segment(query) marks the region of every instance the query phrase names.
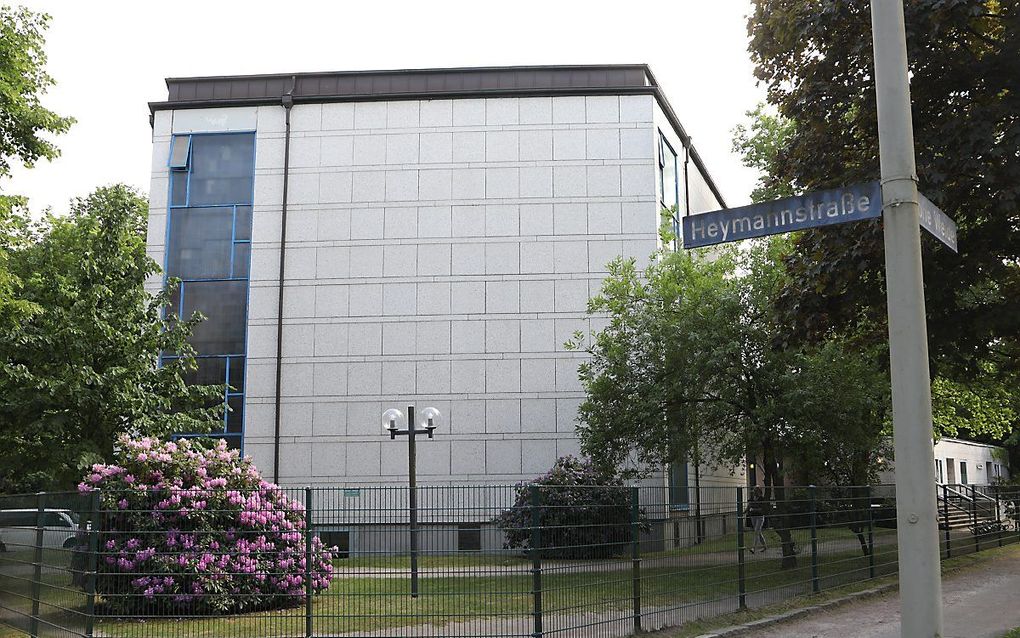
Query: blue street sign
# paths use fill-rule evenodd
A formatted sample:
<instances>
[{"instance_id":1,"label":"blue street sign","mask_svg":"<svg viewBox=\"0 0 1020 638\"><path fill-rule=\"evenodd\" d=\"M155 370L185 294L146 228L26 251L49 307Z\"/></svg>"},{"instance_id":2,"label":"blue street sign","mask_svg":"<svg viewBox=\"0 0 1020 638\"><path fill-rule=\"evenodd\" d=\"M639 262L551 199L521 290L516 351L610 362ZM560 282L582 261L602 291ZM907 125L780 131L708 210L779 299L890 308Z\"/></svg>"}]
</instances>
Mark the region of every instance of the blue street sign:
<instances>
[{"instance_id":1,"label":"blue street sign","mask_svg":"<svg viewBox=\"0 0 1020 638\"><path fill-rule=\"evenodd\" d=\"M920 213L920 225L927 230L935 237L955 252L958 252L957 239L957 225L940 209L923 195L919 193Z\"/></svg>"},{"instance_id":2,"label":"blue street sign","mask_svg":"<svg viewBox=\"0 0 1020 638\"><path fill-rule=\"evenodd\" d=\"M878 181L874 181L831 190L822 191L731 209L720 210L682 218L684 248L693 248L823 226L880 217L882 209L881 189Z\"/></svg>"}]
</instances>

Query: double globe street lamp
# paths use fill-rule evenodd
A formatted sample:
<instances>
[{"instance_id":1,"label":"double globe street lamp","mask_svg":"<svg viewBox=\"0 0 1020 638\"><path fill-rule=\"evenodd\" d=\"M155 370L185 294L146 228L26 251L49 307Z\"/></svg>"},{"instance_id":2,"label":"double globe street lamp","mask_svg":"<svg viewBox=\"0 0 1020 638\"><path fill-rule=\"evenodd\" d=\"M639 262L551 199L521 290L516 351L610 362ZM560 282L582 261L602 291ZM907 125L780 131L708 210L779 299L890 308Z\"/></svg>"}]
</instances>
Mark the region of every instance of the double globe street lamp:
<instances>
[{"instance_id":1,"label":"double globe street lamp","mask_svg":"<svg viewBox=\"0 0 1020 638\"><path fill-rule=\"evenodd\" d=\"M393 441L397 435L406 435L408 439L409 499L411 583L411 598L418 598L418 539L416 481L416 435L426 434L430 440L442 414L436 408L428 407L421 411L419 422L415 422L415 409L412 405L407 407L406 422L405 416L400 410L393 408L386 410L383 414L383 426Z\"/></svg>"}]
</instances>

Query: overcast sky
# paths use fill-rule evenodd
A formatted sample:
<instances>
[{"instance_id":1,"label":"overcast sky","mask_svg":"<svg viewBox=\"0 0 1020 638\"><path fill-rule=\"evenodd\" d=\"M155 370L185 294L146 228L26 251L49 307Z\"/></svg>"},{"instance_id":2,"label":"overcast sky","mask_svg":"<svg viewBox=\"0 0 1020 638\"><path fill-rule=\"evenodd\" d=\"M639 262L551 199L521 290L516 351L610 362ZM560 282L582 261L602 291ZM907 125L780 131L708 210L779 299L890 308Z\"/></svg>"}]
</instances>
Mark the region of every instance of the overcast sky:
<instances>
[{"instance_id":1,"label":"overcast sky","mask_svg":"<svg viewBox=\"0 0 1020 638\"><path fill-rule=\"evenodd\" d=\"M13 178L0 185L4 192L27 195L35 212L51 206L56 213L66 210L68 199L108 183L125 182L147 191L151 160L148 102L167 99L164 78L207 75L505 65L621 63L649 63L730 206L747 203L756 176L731 151L731 131L765 94L756 84L747 52L746 16L750 10L750 0L616 0L612 2L561 0L519 0L515 2L364 0L354 2L177 0L173 2L30 0L22 4L53 16L47 36L48 70L58 83L43 100L49 108L78 120L70 132L56 139L63 156L29 170L15 170Z\"/></svg>"}]
</instances>

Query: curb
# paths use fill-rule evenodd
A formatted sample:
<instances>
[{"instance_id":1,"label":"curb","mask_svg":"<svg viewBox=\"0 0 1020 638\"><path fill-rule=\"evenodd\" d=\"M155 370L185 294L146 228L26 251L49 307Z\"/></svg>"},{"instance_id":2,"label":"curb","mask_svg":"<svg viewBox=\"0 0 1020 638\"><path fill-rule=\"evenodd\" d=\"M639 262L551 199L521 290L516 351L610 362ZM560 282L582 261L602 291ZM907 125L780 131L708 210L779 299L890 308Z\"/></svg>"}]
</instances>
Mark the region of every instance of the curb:
<instances>
[{"instance_id":1,"label":"curb","mask_svg":"<svg viewBox=\"0 0 1020 638\"><path fill-rule=\"evenodd\" d=\"M877 587L857 592L819 604L790 611L742 624L730 626L699 635L695 638L728 638L742 635L750 631L762 629L815 613L829 610L859 600L882 595L898 588L898 581Z\"/></svg>"}]
</instances>

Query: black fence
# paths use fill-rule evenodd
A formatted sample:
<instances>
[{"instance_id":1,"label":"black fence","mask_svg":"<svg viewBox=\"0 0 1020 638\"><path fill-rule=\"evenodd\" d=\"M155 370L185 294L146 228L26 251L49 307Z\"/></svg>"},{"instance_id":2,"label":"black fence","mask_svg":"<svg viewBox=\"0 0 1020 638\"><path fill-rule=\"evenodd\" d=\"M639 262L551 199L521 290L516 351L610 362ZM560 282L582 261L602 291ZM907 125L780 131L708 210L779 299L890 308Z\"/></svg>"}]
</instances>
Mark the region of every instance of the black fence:
<instances>
[{"instance_id":1,"label":"black fence","mask_svg":"<svg viewBox=\"0 0 1020 638\"><path fill-rule=\"evenodd\" d=\"M148 493L43 494L0 498L0 622L31 636L181 637L404 636L622 636L755 607L896 573L896 502L892 486L786 488L752 495L742 488L706 488L681 494L657 487L447 486L417 488L417 525L411 526L408 488L370 486L281 490L272 486L251 494L221 489ZM943 558L1020 541L1020 492L1006 487L938 486Z\"/></svg>"}]
</instances>

